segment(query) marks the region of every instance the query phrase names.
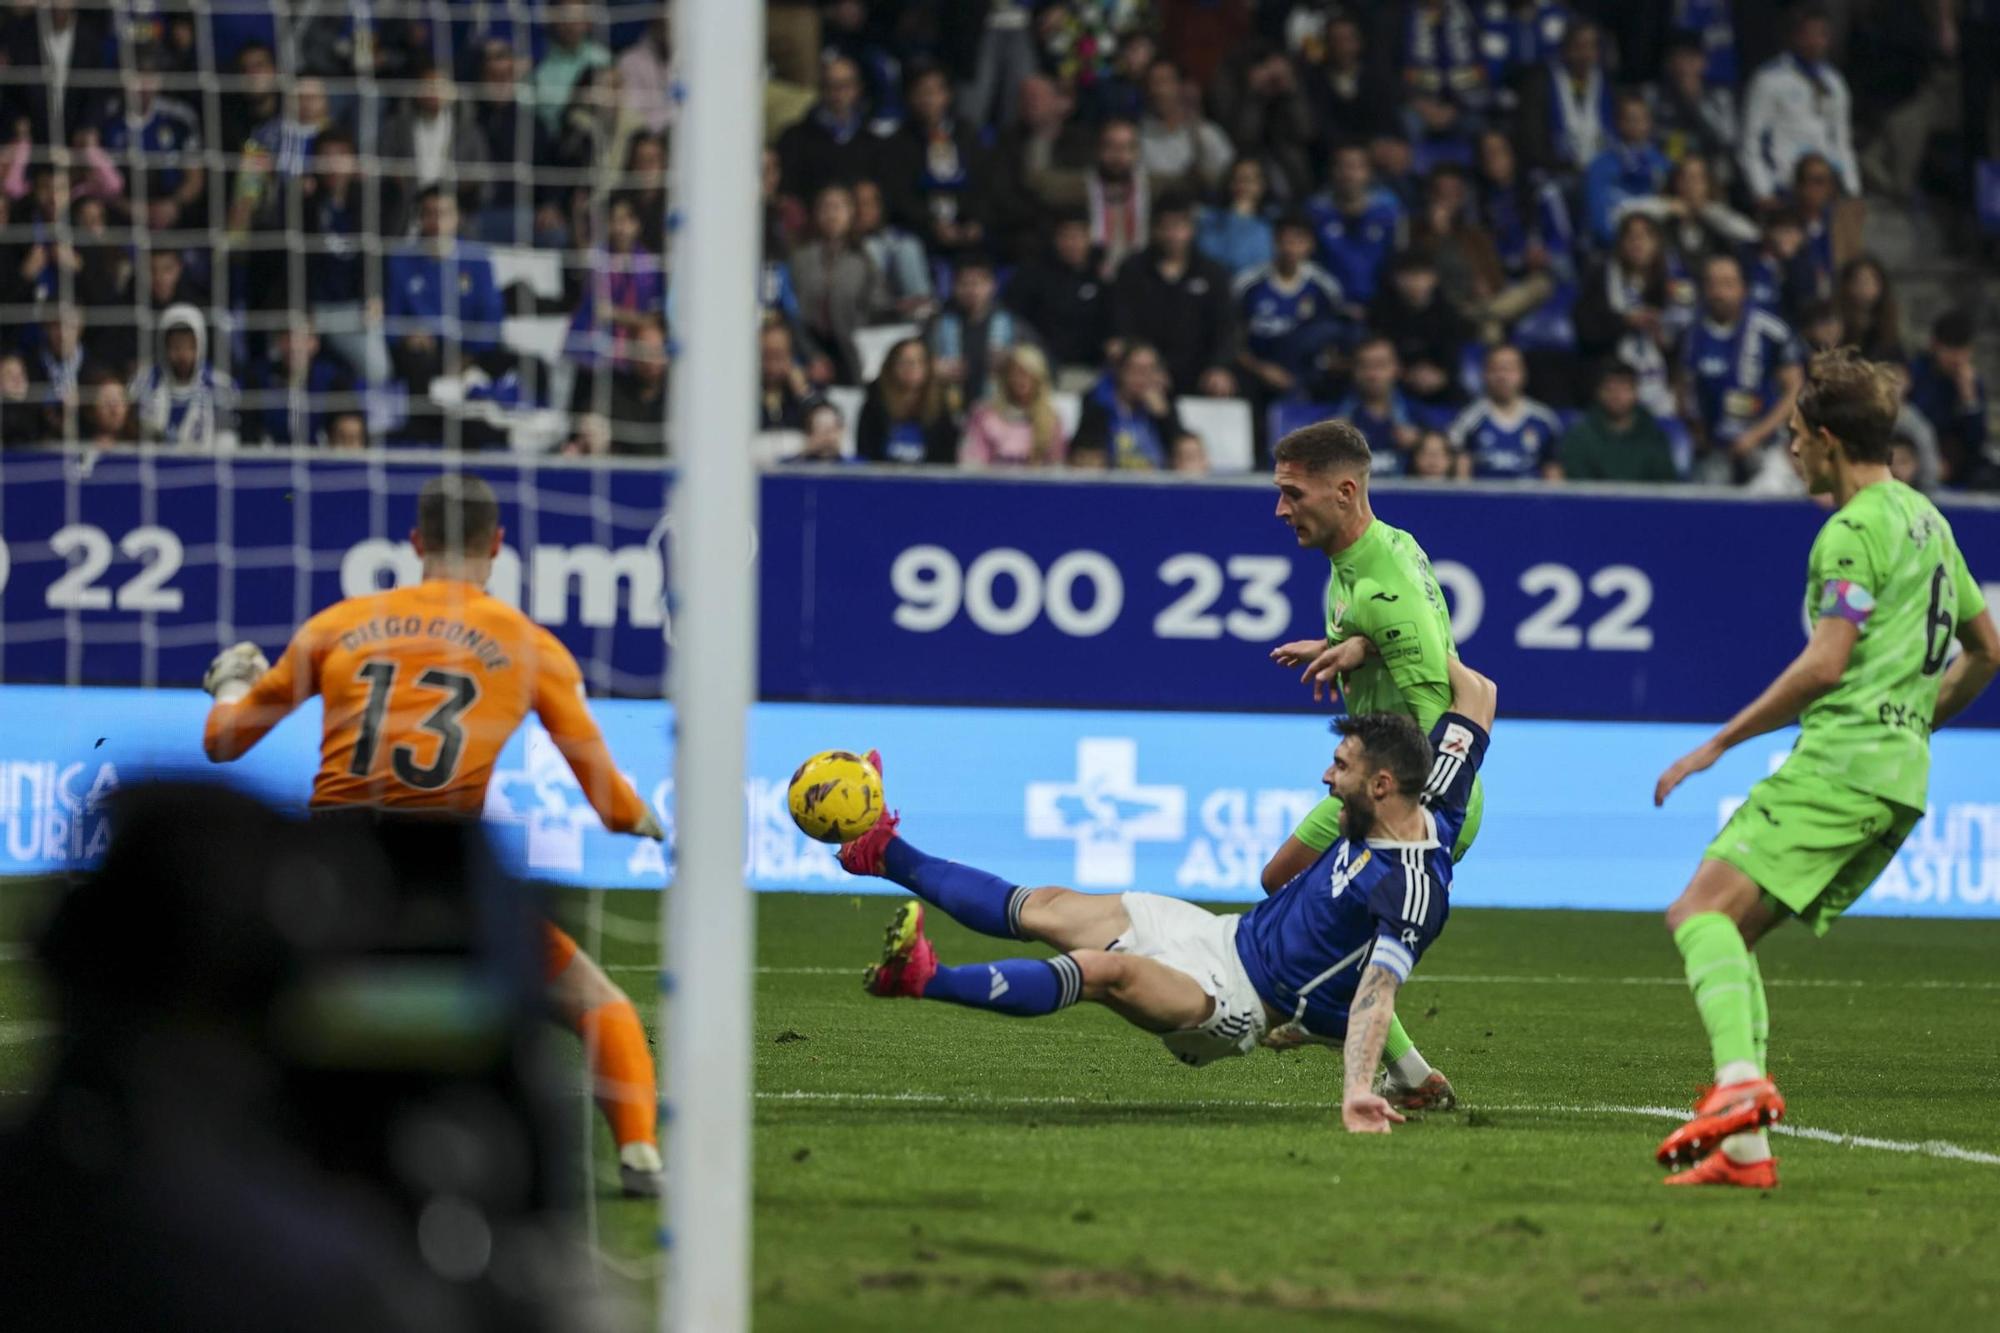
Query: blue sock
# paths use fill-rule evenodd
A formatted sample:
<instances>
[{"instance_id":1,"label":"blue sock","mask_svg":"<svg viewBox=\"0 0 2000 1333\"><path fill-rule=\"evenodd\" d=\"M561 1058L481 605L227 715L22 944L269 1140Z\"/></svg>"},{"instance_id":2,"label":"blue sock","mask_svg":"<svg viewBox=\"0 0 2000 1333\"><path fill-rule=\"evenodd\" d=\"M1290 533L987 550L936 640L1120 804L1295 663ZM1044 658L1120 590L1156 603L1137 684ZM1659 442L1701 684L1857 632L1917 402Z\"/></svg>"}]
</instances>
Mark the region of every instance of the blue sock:
<instances>
[{"instance_id":1,"label":"blue sock","mask_svg":"<svg viewBox=\"0 0 2000 1333\"><path fill-rule=\"evenodd\" d=\"M1080 966L1067 954L1048 960L1018 958L956 966L940 966L926 986L922 997L1017 1016L1042 1016L1075 1003L1081 998L1082 982Z\"/></svg>"},{"instance_id":2,"label":"blue sock","mask_svg":"<svg viewBox=\"0 0 2000 1333\"><path fill-rule=\"evenodd\" d=\"M927 855L900 838L893 839L885 849L883 867L888 877L971 929L997 938L1019 938L1019 912L1031 891L977 869Z\"/></svg>"}]
</instances>

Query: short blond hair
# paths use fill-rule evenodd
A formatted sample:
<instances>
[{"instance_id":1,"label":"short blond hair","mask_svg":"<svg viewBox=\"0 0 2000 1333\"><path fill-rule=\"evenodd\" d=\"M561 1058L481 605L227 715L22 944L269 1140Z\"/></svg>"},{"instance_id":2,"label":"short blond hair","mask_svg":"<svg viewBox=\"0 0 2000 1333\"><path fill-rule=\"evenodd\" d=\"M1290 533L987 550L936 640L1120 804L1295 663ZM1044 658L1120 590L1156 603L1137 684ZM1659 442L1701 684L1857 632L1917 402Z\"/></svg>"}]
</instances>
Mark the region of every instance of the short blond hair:
<instances>
[{"instance_id":1,"label":"short blond hair","mask_svg":"<svg viewBox=\"0 0 2000 1333\"><path fill-rule=\"evenodd\" d=\"M1808 363L1796 405L1807 430L1825 431L1840 442L1852 462L1885 463L1889 460L1894 425L1900 409L1898 386L1892 368L1868 361L1854 347L1841 347L1816 353Z\"/></svg>"}]
</instances>

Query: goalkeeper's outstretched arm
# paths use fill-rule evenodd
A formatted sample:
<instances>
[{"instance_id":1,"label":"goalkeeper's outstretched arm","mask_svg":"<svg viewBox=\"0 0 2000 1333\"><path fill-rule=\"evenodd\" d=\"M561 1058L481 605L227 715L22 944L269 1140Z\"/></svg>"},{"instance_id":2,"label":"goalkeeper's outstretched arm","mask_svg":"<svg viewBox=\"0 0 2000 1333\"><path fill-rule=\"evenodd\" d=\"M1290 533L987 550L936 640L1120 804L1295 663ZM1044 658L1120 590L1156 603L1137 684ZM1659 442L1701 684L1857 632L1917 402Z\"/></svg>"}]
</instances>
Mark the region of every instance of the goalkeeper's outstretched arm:
<instances>
[{"instance_id":1,"label":"goalkeeper's outstretched arm","mask_svg":"<svg viewBox=\"0 0 2000 1333\"><path fill-rule=\"evenodd\" d=\"M249 750L308 697L313 689L310 669L301 672L301 662L306 656L303 629L273 668L254 644L243 642L221 652L211 664L202 685L216 699L206 719L203 744L206 755L212 762L232 762Z\"/></svg>"},{"instance_id":2,"label":"goalkeeper's outstretched arm","mask_svg":"<svg viewBox=\"0 0 2000 1333\"><path fill-rule=\"evenodd\" d=\"M653 811L618 770L585 701L580 670L566 648L544 629L537 635L538 655L535 682L535 711L605 827L611 831L663 840L663 831Z\"/></svg>"}]
</instances>

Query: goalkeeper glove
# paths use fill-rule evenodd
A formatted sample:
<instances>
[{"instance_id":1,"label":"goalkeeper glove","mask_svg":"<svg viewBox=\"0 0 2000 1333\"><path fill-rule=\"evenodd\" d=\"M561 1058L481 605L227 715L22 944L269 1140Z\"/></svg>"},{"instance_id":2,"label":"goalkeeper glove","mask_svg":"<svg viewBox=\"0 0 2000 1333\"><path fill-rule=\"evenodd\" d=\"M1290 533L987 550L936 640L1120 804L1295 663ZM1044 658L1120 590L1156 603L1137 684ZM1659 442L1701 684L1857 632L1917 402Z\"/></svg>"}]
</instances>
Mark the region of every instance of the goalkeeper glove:
<instances>
[{"instance_id":1,"label":"goalkeeper glove","mask_svg":"<svg viewBox=\"0 0 2000 1333\"><path fill-rule=\"evenodd\" d=\"M271 668L269 662L255 644L245 641L236 644L218 654L210 665L203 679L203 688L221 703L231 703L248 693L253 682Z\"/></svg>"},{"instance_id":2,"label":"goalkeeper glove","mask_svg":"<svg viewBox=\"0 0 2000 1333\"><path fill-rule=\"evenodd\" d=\"M651 808L646 806L640 818L631 831L635 835L664 843L664 830Z\"/></svg>"}]
</instances>

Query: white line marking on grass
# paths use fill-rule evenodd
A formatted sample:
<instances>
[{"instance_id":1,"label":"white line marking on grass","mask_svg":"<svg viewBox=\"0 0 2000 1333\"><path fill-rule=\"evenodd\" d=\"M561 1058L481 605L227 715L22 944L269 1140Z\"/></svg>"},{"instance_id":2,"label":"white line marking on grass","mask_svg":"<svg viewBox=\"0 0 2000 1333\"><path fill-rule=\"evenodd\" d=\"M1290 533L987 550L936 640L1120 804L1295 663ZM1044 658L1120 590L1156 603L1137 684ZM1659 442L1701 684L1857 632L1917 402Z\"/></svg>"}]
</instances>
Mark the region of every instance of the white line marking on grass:
<instances>
[{"instance_id":1,"label":"white line marking on grass","mask_svg":"<svg viewBox=\"0 0 2000 1333\"><path fill-rule=\"evenodd\" d=\"M1137 1111L1169 1109L1223 1110L1244 1109L1337 1113L1337 1105L1330 1102L1200 1098L1147 1101L1123 1101L1072 1096L1002 1097L912 1092L887 1092L757 1091L757 1100L784 1103L837 1103L937 1105L970 1104L989 1108L1082 1107ZM1780 1123L1769 1128L1773 1134L1852 1148L1918 1155L2000 1167L2000 1155L1939 1140L1904 1141ZM1467 1105L1464 1109L1526 1114L1617 1115L1672 1120L1686 1119L1686 1109L1663 1106L1550 1104Z\"/></svg>"},{"instance_id":2,"label":"white line marking on grass","mask_svg":"<svg viewBox=\"0 0 2000 1333\"><path fill-rule=\"evenodd\" d=\"M1579 975L1426 974L1420 971L1413 973L1408 984L1428 983L1445 984L1659 986L1685 989L1686 979L1678 976L1622 976L1602 977ZM1765 978L1766 987L1838 989L1908 989L1954 991L2000 991L2000 980L1849 979L1829 978ZM850 967L756 967L759 975L783 975L859 977L865 969L861 963ZM655 972L659 969L650 964L620 964L606 967L607 972Z\"/></svg>"},{"instance_id":3,"label":"white line marking on grass","mask_svg":"<svg viewBox=\"0 0 2000 1333\"><path fill-rule=\"evenodd\" d=\"M0 1046L24 1044L56 1035L58 1029L53 1022L24 1020L18 1021L0 1022Z\"/></svg>"}]
</instances>

